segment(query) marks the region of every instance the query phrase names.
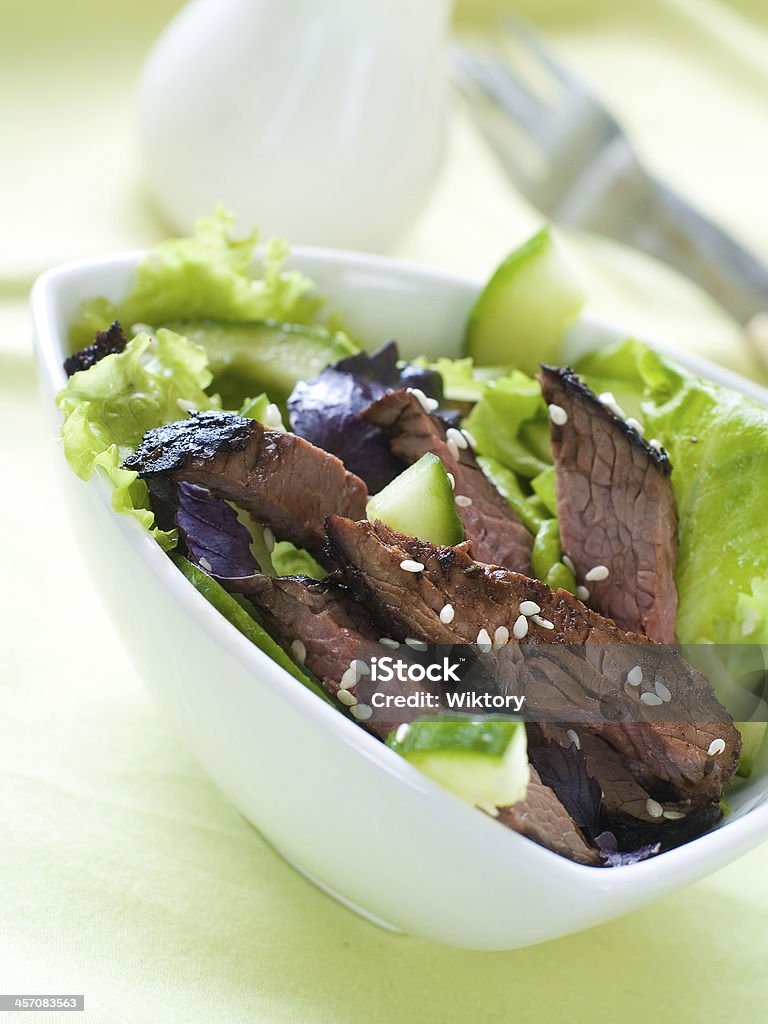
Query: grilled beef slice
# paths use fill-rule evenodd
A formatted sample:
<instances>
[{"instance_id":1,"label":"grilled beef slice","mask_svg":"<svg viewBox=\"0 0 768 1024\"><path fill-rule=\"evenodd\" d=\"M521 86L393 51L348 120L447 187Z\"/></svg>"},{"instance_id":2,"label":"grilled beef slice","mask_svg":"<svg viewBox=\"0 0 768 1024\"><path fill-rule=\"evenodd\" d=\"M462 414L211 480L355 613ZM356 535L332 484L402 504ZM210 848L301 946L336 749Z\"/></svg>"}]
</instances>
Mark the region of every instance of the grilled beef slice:
<instances>
[{"instance_id":1,"label":"grilled beef slice","mask_svg":"<svg viewBox=\"0 0 768 1024\"><path fill-rule=\"evenodd\" d=\"M511 692L527 694L527 714L552 723L565 722L599 735L617 750L640 784L657 799L703 804L720 799L723 783L731 780L739 761L740 739L729 714L718 703L707 680L687 664L676 651L623 631L563 590L554 592L544 584L496 566L481 565L470 557L468 544L442 548L394 532L380 523L354 522L331 516L327 526L330 547L354 595L365 604L380 628L398 640L410 635L431 643L476 643L482 629L492 638L499 627L506 627L512 640L497 651L499 683ZM522 600L536 602L541 614L527 618L528 634L518 644L512 636ZM626 680L630 669L640 666L644 682L635 688ZM400 568L403 559L422 563L424 570L413 574ZM439 612L447 604L452 604L455 616L449 625L442 623ZM670 693L669 703L654 698L657 679ZM725 741L725 750L710 756L708 751L714 739ZM650 704L640 699L647 692Z\"/></svg>"},{"instance_id":2,"label":"grilled beef slice","mask_svg":"<svg viewBox=\"0 0 768 1024\"><path fill-rule=\"evenodd\" d=\"M547 848L578 863L594 866L600 865L601 859L597 850L590 845L552 789L542 783L535 769L531 766L529 785L524 799L510 806L499 808L498 821Z\"/></svg>"},{"instance_id":3,"label":"grilled beef slice","mask_svg":"<svg viewBox=\"0 0 768 1024\"><path fill-rule=\"evenodd\" d=\"M291 541L322 560L324 547L323 523L326 516L336 513L358 519L365 516L367 488L359 478L347 472L340 461L296 435L264 429L256 420L216 411L196 413L188 418L147 432L138 450L126 460L125 465L147 480L166 475L175 481L186 481L206 487L216 496L232 501L259 521L268 524L278 538Z\"/></svg>"},{"instance_id":4,"label":"grilled beef slice","mask_svg":"<svg viewBox=\"0 0 768 1024\"><path fill-rule=\"evenodd\" d=\"M673 643L677 596L673 577L677 552L677 519L670 477L671 467L666 453L645 443L638 431L612 412L571 370L543 366L540 380L545 402L562 410L551 422L552 444L556 470L558 515L563 549L574 563L578 581L588 587L590 606L615 620L622 628L638 632L662 643ZM603 580L588 581L587 574L597 566L605 566L610 574Z\"/></svg>"},{"instance_id":5,"label":"grilled beef slice","mask_svg":"<svg viewBox=\"0 0 768 1024\"><path fill-rule=\"evenodd\" d=\"M458 433L465 447L451 446L446 437L446 427L441 419L426 412L416 395L405 390L388 393L359 414L366 422L389 432L392 454L411 465L427 452L435 453L455 479L455 494L471 501L457 506L468 539L472 541L474 555L477 560L501 565L526 575L532 575L531 556L533 538L509 505L483 473L466 438Z\"/></svg>"}]
</instances>

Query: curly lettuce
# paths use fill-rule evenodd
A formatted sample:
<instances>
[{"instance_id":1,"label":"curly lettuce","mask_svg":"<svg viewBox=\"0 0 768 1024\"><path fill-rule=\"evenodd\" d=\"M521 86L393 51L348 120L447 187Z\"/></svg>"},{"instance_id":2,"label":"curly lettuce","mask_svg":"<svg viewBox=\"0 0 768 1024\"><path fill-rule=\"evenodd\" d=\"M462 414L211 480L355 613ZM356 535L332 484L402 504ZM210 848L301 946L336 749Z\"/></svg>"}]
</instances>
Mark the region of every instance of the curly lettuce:
<instances>
[{"instance_id":1,"label":"curly lettuce","mask_svg":"<svg viewBox=\"0 0 768 1024\"><path fill-rule=\"evenodd\" d=\"M65 455L70 466L81 479L88 480L97 469L113 483L112 504L116 511L132 515L167 549L175 545L175 531L161 531L155 525L146 486L135 471L123 469L121 465L125 458L140 442L146 431L178 419L190 409L211 409L219 407L218 399L205 393L212 380L204 350L172 332L160 330L155 338L143 332L133 338L120 353L108 355L89 369L75 373L57 396L57 403L64 416L61 435Z\"/></svg>"},{"instance_id":2,"label":"curly lettuce","mask_svg":"<svg viewBox=\"0 0 768 1024\"><path fill-rule=\"evenodd\" d=\"M240 240L233 237L234 217L221 206L213 215L198 220L192 237L171 239L158 245L138 267L131 290L117 303L97 297L84 303L70 331L70 342L74 350L89 344L96 333L117 319L127 331L137 324L157 325L181 319L209 318L227 320L255 320L272 319L294 323L310 323L322 302L314 291L314 283L299 271L286 271L284 265L289 255L288 245L282 239L271 239L265 243L258 276L253 273L258 237L256 229Z\"/></svg>"}]
</instances>

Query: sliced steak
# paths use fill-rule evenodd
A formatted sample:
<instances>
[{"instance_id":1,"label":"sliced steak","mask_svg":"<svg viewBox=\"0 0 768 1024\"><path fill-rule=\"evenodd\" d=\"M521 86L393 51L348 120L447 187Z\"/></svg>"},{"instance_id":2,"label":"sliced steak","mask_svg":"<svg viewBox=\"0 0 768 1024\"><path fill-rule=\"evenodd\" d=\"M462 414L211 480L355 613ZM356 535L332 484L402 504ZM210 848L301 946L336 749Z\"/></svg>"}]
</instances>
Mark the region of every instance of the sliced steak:
<instances>
[{"instance_id":1,"label":"sliced steak","mask_svg":"<svg viewBox=\"0 0 768 1024\"><path fill-rule=\"evenodd\" d=\"M563 548L574 564L578 581L589 589L589 605L615 620L622 628L638 632L662 643L673 643L677 600L674 573L677 551L677 519L670 477L671 467L666 453L647 444L638 431L613 412L571 370L544 366L540 378L543 395L551 409L551 432L556 471L558 515ZM588 579L591 570L604 566L609 572L605 579Z\"/></svg>"},{"instance_id":2,"label":"sliced steak","mask_svg":"<svg viewBox=\"0 0 768 1024\"><path fill-rule=\"evenodd\" d=\"M334 512L355 519L364 518L367 496L366 486L359 478L347 472L339 460L295 435L266 429L254 420L223 412L203 412L148 432L135 454L126 459L125 466L136 471L145 479L167 476L176 481L186 481L206 487L216 496L232 501L259 521L268 524L278 538L291 541L322 560L324 548L324 518Z\"/></svg>"},{"instance_id":3,"label":"sliced steak","mask_svg":"<svg viewBox=\"0 0 768 1024\"><path fill-rule=\"evenodd\" d=\"M554 592L544 584L499 567L474 562L466 544L442 549L394 532L380 523L354 522L331 516L327 526L329 545L354 595L365 604L381 629L400 640L407 636L438 644L477 643L485 631L492 640L501 627L512 640L497 651L497 684L511 692L527 694L526 714L548 722L571 722L602 737L621 753L644 787L657 798L705 803L720 799L723 783L731 780L739 761L740 739L729 714L718 703L707 680L687 664L676 651L623 631L563 590ZM541 611L535 616L525 616L526 636L515 642L515 627L523 600L535 603ZM644 679L639 686L629 685L628 674L638 667ZM442 621L439 612L449 603L455 612L449 625ZM416 573L401 568L402 561L415 562L425 567ZM714 740L724 741L724 751L708 754ZM658 697L659 687L670 696L665 701Z\"/></svg>"},{"instance_id":4,"label":"sliced steak","mask_svg":"<svg viewBox=\"0 0 768 1024\"><path fill-rule=\"evenodd\" d=\"M578 863L599 867L601 860L598 851L590 845L552 789L542 783L535 769L531 766L529 785L524 799L511 806L500 808L497 820L539 844Z\"/></svg>"},{"instance_id":5,"label":"sliced steak","mask_svg":"<svg viewBox=\"0 0 768 1024\"><path fill-rule=\"evenodd\" d=\"M441 419L426 412L416 395L405 390L388 393L359 414L366 422L389 432L392 453L409 465L428 452L436 454L454 478L456 496L467 500L456 503L465 531L465 536L472 541L474 555L477 560L501 565L526 575L532 575L531 556L533 538L514 511L482 472L466 437L454 428L447 428Z\"/></svg>"}]
</instances>

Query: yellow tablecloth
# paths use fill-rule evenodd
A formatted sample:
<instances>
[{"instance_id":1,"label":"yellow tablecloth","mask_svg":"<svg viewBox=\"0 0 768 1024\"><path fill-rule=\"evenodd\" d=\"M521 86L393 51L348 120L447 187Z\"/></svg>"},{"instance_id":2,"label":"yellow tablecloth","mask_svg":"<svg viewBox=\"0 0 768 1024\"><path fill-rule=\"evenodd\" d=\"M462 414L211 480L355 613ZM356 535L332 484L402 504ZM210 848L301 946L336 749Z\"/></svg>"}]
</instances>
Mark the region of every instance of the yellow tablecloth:
<instances>
[{"instance_id":1,"label":"yellow tablecloth","mask_svg":"<svg viewBox=\"0 0 768 1024\"><path fill-rule=\"evenodd\" d=\"M85 993L89 1022L338 1022L594 1021L761 1021L768 1001L768 848L761 849L694 887L613 924L535 949L503 954L467 953L380 931L333 903L284 864L209 783L152 705L82 566L51 479L50 444L36 404L25 294L33 275L59 260L151 243L164 232L142 204L132 120L132 85L146 46L179 2L141 0L125 7L83 0L59 4L4 0L0 21L0 525L3 541L0 640L0 993ZM768 7L763 0L647 0L643 2L526 0L517 4L626 121L649 163L768 259L768 216L765 196L768 101ZM513 194L459 106L453 116L449 159L430 205L398 253L480 276L538 223L535 213ZM591 291L596 312L743 367L738 333L700 294L633 257L576 239L565 240ZM462 6L464 17L491 4Z\"/></svg>"}]
</instances>

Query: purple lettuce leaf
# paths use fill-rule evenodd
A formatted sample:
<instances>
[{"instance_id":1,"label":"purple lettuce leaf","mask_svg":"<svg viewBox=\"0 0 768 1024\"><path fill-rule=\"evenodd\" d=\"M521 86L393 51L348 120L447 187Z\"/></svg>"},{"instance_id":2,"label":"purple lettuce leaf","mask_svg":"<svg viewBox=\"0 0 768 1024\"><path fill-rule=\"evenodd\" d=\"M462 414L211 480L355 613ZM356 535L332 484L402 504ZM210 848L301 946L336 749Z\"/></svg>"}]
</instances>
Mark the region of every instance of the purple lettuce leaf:
<instances>
[{"instance_id":1,"label":"purple lettuce leaf","mask_svg":"<svg viewBox=\"0 0 768 1024\"><path fill-rule=\"evenodd\" d=\"M588 772L586 758L583 752L574 745L567 748L557 743L550 742L529 749L530 760L544 784L552 789L575 822L590 838L600 831L602 792L600 785Z\"/></svg>"},{"instance_id":2,"label":"purple lettuce leaf","mask_svg":"<svg viewBox=\"0 0 768 1024\"><path fill-rule=\"evenodd\" d=\"M182 481L178 486L178 505L175 518L190 560L210 574L220 577L239 577L252 575L260 569L250 549L251 535L245 526L239 522L235 510L225 501L212 495L206 488Z\"/></svg>"},{"instance_id":3,"label":"purple lettuce leaf","mask_svg":"<svg viewBox=\"0 0 768 1024\"><path fill-rule=\"evenodd\" d=\"M389 341L373 354L363 352L347 357L330 367L311 380L298 382L288 400L291 426L294 432L341 459L347 469L363 478L372 494L379 491L401 473L404 468L402 462L392 455L387 434L379 427L365 424L357 414L388 392L409 387L421 389L426 395L439 401L443 398L441 376L434 371L410 365L398 367L398 349L395 341Z\"/></svg>"},{"instance_id":4,"label":"purple lettuce leaf","mask_svg":"<svg viewBox=\"0 0 768 1024\"><path fill-rule=\"evenodd\" d=\"M641 861L657 854L662 847L659 841L643 845L632 851L619 851L617 838L612 831L605 831L594 837L594 844L597 848L606 867L626 866Z\"/></svg>"}]
</instances>

